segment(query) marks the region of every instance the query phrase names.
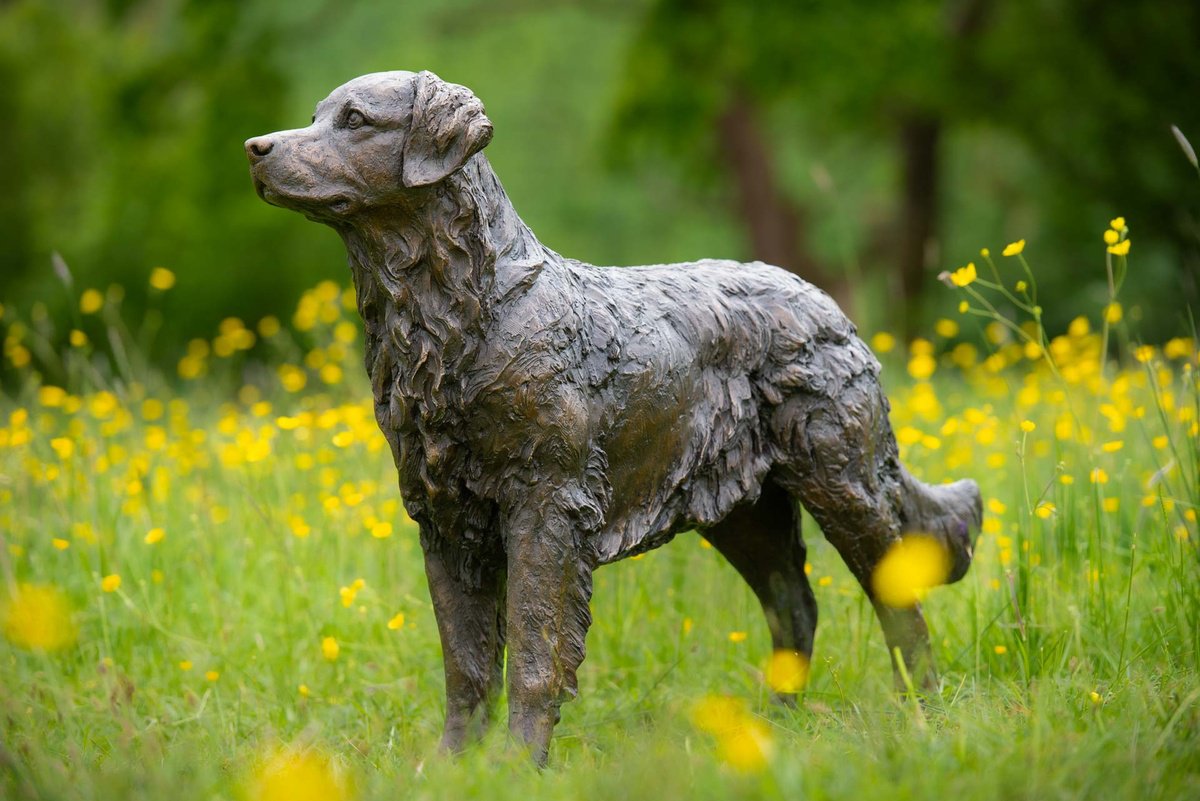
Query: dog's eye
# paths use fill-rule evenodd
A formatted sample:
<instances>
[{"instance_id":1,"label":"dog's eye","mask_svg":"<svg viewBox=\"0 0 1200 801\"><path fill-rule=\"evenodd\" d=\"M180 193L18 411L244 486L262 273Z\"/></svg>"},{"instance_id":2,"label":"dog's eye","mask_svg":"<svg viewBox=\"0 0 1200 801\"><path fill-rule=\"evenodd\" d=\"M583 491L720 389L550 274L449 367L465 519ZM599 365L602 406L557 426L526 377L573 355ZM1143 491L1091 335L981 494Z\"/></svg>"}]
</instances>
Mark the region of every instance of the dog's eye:
<instances>
[{"instance_id":1,"label":"dog's eye","mask_svg":"<svg viewBox=\"0 0 1200 801\"><path fill-rule=\"evenodd\" d=\"M357 110L350 110L345 117L345 126L351 129L357 129L366 123L366 119L364 115Z\"/></svg>"}]
</instances>

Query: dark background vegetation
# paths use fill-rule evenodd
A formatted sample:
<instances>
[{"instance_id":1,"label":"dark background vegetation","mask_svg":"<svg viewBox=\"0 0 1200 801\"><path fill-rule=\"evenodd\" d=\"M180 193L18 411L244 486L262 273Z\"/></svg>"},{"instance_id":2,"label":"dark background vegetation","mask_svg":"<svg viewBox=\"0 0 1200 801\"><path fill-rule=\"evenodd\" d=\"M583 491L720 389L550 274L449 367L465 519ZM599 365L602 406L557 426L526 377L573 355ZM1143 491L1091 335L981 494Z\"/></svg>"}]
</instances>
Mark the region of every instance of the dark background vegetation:
<instances>
[{"instance_id":1,"label":"dark background vegetation","mask_svg":"<svg viewBox=\"0 0 1200 801\"><path fill-rule=\"evenodd\" d=\"M705 257L762 258L798 272L836 294L865 328L917 332L957 303L933 278L1015 238L1028 239L1052 332L1105 299L1102 232L1112 216L1126 215L1134 242L1126 306L1147 340L1179 333L1198 291L1200 182L1168 130L1172 123L1200 141L1200 5L1193 0L871 0L837 1L606 0L580 3L515 0L446 0L434 3L232 0L0 0L0 301L24 312L66 320L70 298L52 269L51 253L59 252L74 274L75 290L121 284L135 316L148 300L146 277L154 265L176 271L179 285L156 303L166 322L158 345L164 354L186 337L210 334L221 317L289 313L301 291L324 277L348 281L340 242L332 232L262 203L252 191L241 143L248 136L306 124L317 100L346 79L372 70L429 69L478 93L496 127L488 152L523 217L551 248L597 264L656 263Z\"/></svg>"}]
</instances>

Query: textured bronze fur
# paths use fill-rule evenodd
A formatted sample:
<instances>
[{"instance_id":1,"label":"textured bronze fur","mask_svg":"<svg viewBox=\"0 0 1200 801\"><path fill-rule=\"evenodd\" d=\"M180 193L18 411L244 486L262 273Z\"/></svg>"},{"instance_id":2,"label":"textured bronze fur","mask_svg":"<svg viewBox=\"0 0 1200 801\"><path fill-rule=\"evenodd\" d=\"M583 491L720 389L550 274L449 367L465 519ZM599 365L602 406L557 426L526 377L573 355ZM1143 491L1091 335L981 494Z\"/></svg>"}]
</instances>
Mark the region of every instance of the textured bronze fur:
<instances>
[{"instance_id":1,"label":"textured bronze fur","mask_svg":"<svg viewBox=\"0 0 1200 801\"><path fill-rule=\"evenodd\" d=\"M583 659L594 568L663 544L680 532L698 528L738 570L763 604L775 648L811 654L817 607L806 577L797 503L805 505L870 595L869 574L887 546L907 530L933 533L955 558L951 581L965 574L980 513L979 491L971 480L932 488L914 480L900 464L878 380L879 364L834 302L815 287L773 266L708 260L690 264L602 269L562 257L541 244L520 220L481 150L493 131L475 95L428 72L388 72L356 78L319 103L311 126L247 141L256 188L264 199L335 228L346 244L364 330L377 421L392 447L406 509L420 525L427 574L444 650L447 702L444 748L457 750L486 723L490 703L500 690L507 645L510 728L543 762L560 703L576 692L576 670ZM922 612L876 605L887 641L925 682L934 677Z\"/></svg>"}]
</instances>

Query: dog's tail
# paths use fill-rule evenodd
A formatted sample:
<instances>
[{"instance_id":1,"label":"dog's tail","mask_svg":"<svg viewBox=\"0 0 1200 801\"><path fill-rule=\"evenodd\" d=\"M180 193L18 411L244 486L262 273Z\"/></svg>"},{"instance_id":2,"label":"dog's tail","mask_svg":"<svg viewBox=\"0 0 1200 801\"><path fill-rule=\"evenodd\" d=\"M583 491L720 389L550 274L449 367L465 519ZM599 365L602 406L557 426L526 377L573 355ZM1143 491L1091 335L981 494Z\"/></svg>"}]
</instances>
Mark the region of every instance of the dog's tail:
<instances>
[{"instance_id":1,"label":"dog's tail","mask_svg":"<svg viewBox=\"0 0 1200 801\"><path fill-rule=\"evenodd\" d=\"M956 582L964 576L970 566L983 515L981 492L975 481L966 479L943 485L928 485L915 478L901 467L905 489L902 514L904 532L919 533L934 537L943 545L950 557L951 565L947 583Z\"/></svg>"}]
</instances>

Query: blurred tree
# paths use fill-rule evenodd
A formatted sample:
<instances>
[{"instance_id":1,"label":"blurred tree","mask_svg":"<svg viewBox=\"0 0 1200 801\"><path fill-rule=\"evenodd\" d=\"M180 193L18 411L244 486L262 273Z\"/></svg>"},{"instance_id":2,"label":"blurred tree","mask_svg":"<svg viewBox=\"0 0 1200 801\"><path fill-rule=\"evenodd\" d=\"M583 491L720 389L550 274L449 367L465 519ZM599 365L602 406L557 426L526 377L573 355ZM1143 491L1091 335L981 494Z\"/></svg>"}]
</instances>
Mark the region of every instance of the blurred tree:
<instances>
[{"instance_id":1,"label":"blurred tree","mask_svg":"<svg viewBox=\"0 0 1200 801\"><path fill-rule=\"evenodd\" d=\"M1080 213L1112 202L1138 223L1138 235L1172 248L1176 280L1195 298L1196 219L1184 210L1198 188L1166 132L1171 121L1200 132L1200 107L1189 99L1200 76L1200 52L1195 47L1200 7L1190 0L1166 0L1134 13L1127 4L1104 0L1023 0L1001 4L986 0L816 0L740 3L727 0L658 0L647 14L627 58L625 83L613 117L610 143L623 158L649 152L664 156L692 178L728 180L754 257L783 266L847 299L846 279L816 257L810 241L813 206L796 187L783 184L779 167L799 138L794 127L783 133L776 122L789 109L804 109L803 123L817 137L859 137L890 148L894 179L891 212L856 244L862 262L890 268L891 320L911 334L921 321L922 291L930 275L940 269L947 134L991 128L1024 141L1048 179L1044 195L1031 198L1053 239L1086 249L1082 231L1095 242L1097 220ZM1060 263L1068 268L1080 266L1086 250ZM1067 283L1078 278L1069 269L1058 271Z\"/></svg>"},{"instance_id":2,"label":"blurred tree","mask_svg":"<svg viewBox=\"0 0 1200 801\"><path fill-rule=\"evenodd\" d=\"M178 331L210 329L213 308L224 302L230 314L247 314L266 305L277 286L263 270L263 253L289 249L270 212L251 192L241 145L243 138L278 126L287 83L273 60L279 36L269 17L236 0L66 0L60 3L12 2L0 6L0 90L10 111L0 126L0 144L4 149L6 190L0 194L0 225L5 236L0 291L6 296L66 297L51 291L50 251L60 250L82 285L124 284L136 309L145 300L147 273L158 264L179 273L181 291L162 300ZM221 283L203 280L216 270L239 276L239 294L231 299Z\"/></svg>"}]
</instances>

